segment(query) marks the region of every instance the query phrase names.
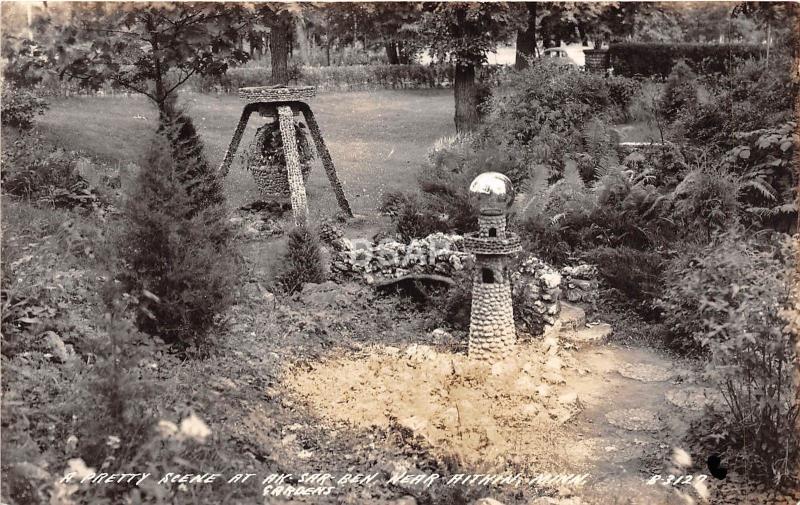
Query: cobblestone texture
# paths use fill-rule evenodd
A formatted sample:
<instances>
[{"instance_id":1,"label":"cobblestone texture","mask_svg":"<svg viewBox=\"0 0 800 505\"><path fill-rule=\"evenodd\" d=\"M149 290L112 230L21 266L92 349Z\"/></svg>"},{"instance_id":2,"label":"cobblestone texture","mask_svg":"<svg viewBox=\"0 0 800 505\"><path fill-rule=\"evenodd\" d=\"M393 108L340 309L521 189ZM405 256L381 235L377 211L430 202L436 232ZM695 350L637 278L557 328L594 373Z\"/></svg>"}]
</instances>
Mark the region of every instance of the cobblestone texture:
<instances>
[{"instance_id":1,"label":"cobblestone texture","mask_svg":"<svg viewBox=\"0 0 800 505\"><path fill-rule=\"evenodd\" d=\"M299 155L296 141L294 121L294 116L292 110L289 106L279 106L278 113L282 140L286 163L287 175L290 191L290 195L294 217L295 224L300 225L306 223L308 216L308 210L306 192L302 172L300 166Z\"/></svg>"}]
</instances>

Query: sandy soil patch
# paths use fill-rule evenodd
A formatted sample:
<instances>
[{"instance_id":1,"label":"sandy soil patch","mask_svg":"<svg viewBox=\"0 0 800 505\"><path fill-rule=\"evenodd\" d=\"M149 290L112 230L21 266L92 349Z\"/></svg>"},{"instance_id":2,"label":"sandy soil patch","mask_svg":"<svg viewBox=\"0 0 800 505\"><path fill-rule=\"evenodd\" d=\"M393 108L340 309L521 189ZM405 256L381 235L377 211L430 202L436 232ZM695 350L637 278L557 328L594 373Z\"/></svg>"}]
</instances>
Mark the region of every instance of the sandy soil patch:
<instances>
[{"instance_id":1,"label":"sandy soil patch","mask_svg":"<svg viewBox=\"0 0 800 505\"><path fill-rule=\"evenodd\" d=\"M304 367L294 367L286 373L285 382L293 394L304 399L318 415L329 420L345 422L363 428L372 426L387 427L396 422L423 438L443 457L454 457L468 466L534 468L538 471L556 471L560 468L578 469L576 465L587 460L588 454L565 454L564 447L573 444L562 426L581 410L580 400L574 392L543 380L555 360L537 343L520 347L517 357L490 366L470 359L462 354L439 352L425 345L412 345L403 350L393 347L374 347L359 355L345 356ZM569 357L562 357L557 363L569 362Z\"/></svg>"}]
</instances>

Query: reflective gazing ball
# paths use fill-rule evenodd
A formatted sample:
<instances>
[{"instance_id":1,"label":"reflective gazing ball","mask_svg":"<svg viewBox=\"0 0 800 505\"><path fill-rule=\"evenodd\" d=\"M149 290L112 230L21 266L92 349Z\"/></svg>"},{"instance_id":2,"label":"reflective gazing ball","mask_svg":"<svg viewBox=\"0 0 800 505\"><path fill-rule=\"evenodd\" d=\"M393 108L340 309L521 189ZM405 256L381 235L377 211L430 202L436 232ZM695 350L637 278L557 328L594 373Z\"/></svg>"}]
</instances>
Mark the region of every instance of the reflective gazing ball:
<instances>
[{"instance_id":1,"label":"reflective gazing ball","mask_svg":"<svg viewBox=\"0 0 800 505\"><path fill-rule=\"evenodd\" d=\"M502 214L506 213L513 203L515 198L515 191L509 178L502 174L495 172L485 172L476 177L469 186L470 199L479 207L481 214Z\"/></svg>"}]
</instances>

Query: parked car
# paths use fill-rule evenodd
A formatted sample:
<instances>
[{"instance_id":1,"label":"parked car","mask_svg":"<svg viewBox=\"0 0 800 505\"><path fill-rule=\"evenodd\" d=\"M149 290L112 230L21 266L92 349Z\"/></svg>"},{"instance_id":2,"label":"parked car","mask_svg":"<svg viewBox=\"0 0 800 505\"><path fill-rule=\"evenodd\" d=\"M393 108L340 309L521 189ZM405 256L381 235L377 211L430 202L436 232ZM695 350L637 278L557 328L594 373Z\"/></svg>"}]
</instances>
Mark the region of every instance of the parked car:
<instances>
[{"instance_id":1,"label":"parked car","mask_svg":"<svg viewBox=\"0 0 800 505\"><path fill-rule=\"evenodd\" d=\"M578 63L573 60L564 49L558 48L548 48L541 53L540 58L549 58L555 60L556 63L566 65L579 66Z\"/></svg>"}]
</instances>

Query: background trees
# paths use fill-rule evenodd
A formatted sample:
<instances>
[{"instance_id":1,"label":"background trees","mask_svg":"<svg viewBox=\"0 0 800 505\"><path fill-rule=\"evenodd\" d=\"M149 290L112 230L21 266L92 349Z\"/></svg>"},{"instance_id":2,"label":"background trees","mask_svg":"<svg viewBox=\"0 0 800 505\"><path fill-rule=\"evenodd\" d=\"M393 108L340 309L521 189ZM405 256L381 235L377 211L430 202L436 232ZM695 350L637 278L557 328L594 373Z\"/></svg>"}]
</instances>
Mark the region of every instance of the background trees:
<instances>
[{"instance_id":1,"label":"background trees","mask_svg":"<svg viewBox=\"0 0 800 505\"><path fill-rule=\"evenodd\" d=\"M455 123L457 131L461 132L473 129L478 123L477 99L475 78L477 68L486 61L487 53L495 49L499 42L508 40L517 28L520 19L510 5L501 3L434 3L425 5L419 24L419 33L434 55L442 61L451 61L454 66Z\"/></svg>"}]
</instances>

